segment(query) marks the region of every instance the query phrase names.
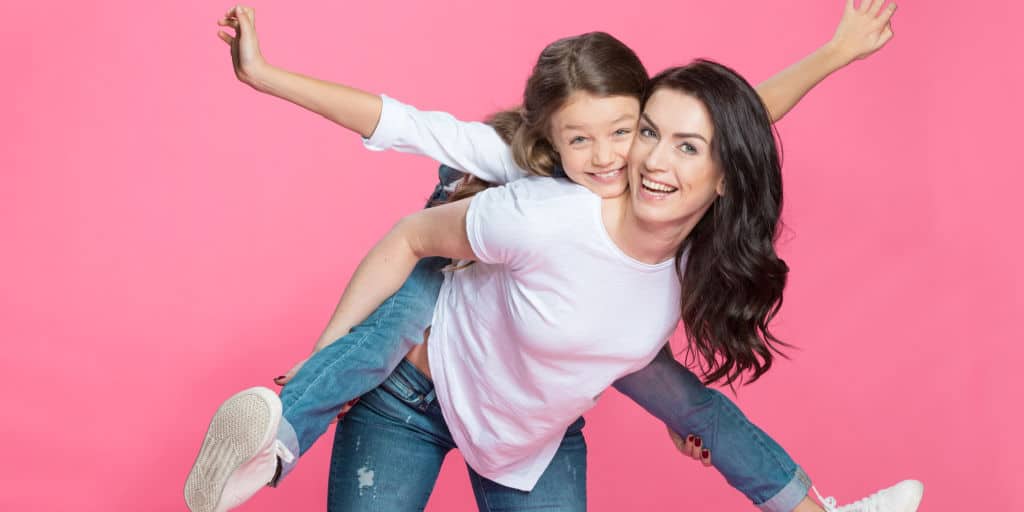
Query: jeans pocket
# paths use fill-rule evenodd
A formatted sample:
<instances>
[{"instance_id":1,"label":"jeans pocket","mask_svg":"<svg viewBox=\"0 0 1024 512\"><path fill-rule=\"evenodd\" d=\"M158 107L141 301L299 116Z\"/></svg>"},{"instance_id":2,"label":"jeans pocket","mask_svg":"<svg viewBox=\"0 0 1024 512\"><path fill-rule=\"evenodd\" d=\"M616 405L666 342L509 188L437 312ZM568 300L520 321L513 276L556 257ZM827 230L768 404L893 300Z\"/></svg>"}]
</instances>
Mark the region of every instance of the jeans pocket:
<instances>
[{"instance_id":1,"label":"jeans pocket","mask_svg":"<svg viewBox=\"0 0 1024 512\"><path fill-rule=\"evenodd\" d=\"M381 384L381 388L408 405L415 406L422 400L423 395L416 390L413 385L396 370Z\"/></svg>"}]
</instances>

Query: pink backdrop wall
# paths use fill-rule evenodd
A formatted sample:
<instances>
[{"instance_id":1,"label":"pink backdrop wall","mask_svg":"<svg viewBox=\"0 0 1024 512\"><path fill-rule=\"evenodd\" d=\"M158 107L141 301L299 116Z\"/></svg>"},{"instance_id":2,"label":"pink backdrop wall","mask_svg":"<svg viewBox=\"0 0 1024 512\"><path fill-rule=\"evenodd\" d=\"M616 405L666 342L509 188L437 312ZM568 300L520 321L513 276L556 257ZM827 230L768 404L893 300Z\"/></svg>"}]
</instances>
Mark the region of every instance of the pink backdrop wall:
<instances>
[{"instance_id":1,"label":"pink backdrop wall","mask_svg":"<svg viewBox=\"0 0 1024 512\"><path fill-rule=\"evenodd\" d=\"M357 260L396 219L420 206L434 180L434 163L411 156L365 152L355 136L281 101L259 95L236 81L214 22L231 4L194 1L142 3L109 1L68 3L5 2L0 8L0 58L3 65L0 158L0 337L4 346L0 510L184 510L181 488L211 413L222 399L243 386L267 384L309 351ZM917 477L927 484L922 511L1019 510L1023 447L1019 424L1022 292L1020 94L1020 4L1007 1L970 4L905 0L895 20L896 39L881 53L830 78L780 124L785 150L787 231L781 249L794 271L777 331L801 348L760 382L741 390L737 402L804 465L824 493L850 499L902 478ZM588 2L409 2L256 2L264 52L273 63L475 119L515 102L536 52L556 37L597 29L611 31L636 49L652 72L703 55L730 64L757 83L830 37L842 0ZM659 424L613 392L589 416L591 510L754 510L716 474L676 454ZM245 511L323 509L330 443L321 441L283 488L258 496ZM461 461L451 456L428 510L471 510L471 495Z\"/></svg>"}]
</instances>

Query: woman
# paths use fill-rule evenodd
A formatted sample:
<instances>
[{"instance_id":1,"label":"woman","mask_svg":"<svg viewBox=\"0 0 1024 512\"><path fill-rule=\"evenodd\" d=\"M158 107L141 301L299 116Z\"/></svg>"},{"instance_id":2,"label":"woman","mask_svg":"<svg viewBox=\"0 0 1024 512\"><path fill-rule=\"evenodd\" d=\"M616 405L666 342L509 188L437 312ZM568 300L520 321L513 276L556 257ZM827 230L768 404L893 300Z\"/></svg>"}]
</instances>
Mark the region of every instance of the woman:
<instances>
[{"instance_id":1,"label":"woman","mask_svg":"<svg viewBox=\"0 0 1024 512\"><path fill-rule=\"evenodd\" d=\"M806 488L805 491L806 493ZM339 309L341 309L340 307ZM813 85L813 84L812 83L812 85ZM286 389L287 391L287 388Z\"/></svg>"}]
</instances>

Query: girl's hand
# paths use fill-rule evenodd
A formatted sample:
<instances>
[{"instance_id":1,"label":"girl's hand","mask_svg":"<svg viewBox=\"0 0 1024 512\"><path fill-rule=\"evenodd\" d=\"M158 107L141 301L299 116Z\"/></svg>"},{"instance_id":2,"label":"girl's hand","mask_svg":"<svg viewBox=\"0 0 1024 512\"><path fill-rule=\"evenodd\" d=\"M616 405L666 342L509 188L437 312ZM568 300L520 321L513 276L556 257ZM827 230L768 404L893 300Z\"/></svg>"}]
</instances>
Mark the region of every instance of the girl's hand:
<instances>
[{"instance_id":1,"label":"girl's hand","mask_svg":"<svg viewBox=\"0 0 1024 512\"><path fill-rule=\"evenodd\" d=\"M234 36L224 31L218 31L218 37L230 46L233 66L237 78L244 83L252 86L263 68L268 66L260 51L254 24L254 9L238 5L232 8L218 21L218 25L234 29Z\"/></svg>"},{"instance_id":2,"label":"girl's hand","mask_svg":"<svg viewBox=\"0 0 1024 512\"><path fill-rule=\"evenodd\" d=\"M668 432L678 451L696 460L698 460L706 467L711 466L711 455L710 450L702 446L702 441L700 437L692 434L688 435L686 439L684 439L669 427Z\"/></svg>"},{"instance_id":3,"label":"girl's hand","mask_svg":"<svg viewBox=\"0 0 1024 512\"><path fill-rule=\"evenodd\" d=\"M891 19L897 8L896 3L889 3L886 7L887 0L860 0L859 8L854 6L854 0L846 0L844 12L832 40L828 44L847 62L865 58L882 48L893 36L891 24Z\"/></svg>"}]
</instances>

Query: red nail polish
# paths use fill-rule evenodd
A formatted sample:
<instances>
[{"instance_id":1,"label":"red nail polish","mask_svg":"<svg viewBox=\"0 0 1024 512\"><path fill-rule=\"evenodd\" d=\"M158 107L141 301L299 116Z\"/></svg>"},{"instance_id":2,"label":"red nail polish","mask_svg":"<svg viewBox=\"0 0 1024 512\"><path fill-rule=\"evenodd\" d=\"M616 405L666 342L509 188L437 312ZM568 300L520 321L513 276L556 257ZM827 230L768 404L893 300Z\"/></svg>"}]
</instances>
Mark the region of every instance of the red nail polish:
<instances>
[{"instance_id":1,"label":"red nail polish","mask_svg":"<svg viewBox=\"0 0 1024 512\"><path fill-rule=\"evenodd\" d=\"M706 458L705 459L709 458L709 450L705 449L703 449L701 453L702 458Z\"/></svg>"},{"instance_id":2,"label":"red nail polish","mask_svg":"<svg viewBox=\"0 0 1024 512\"><path fill-rule=\"evenodd\" d=\"M701 438L697 437L694 441L694 445L697 447L700 447L702 443L702 442Z\"/></svg>"},{"instance_id":3,"label":"red nail polish","mask_svg":"<svg viewBox=\"0 0 1024 512\"><path fill-rule=\"evenodd\" d=\"M692 435L688 435L687 437L687 441L689 442L693 442L694 438L694 436Z\"/></svg>"}]
</instances>

